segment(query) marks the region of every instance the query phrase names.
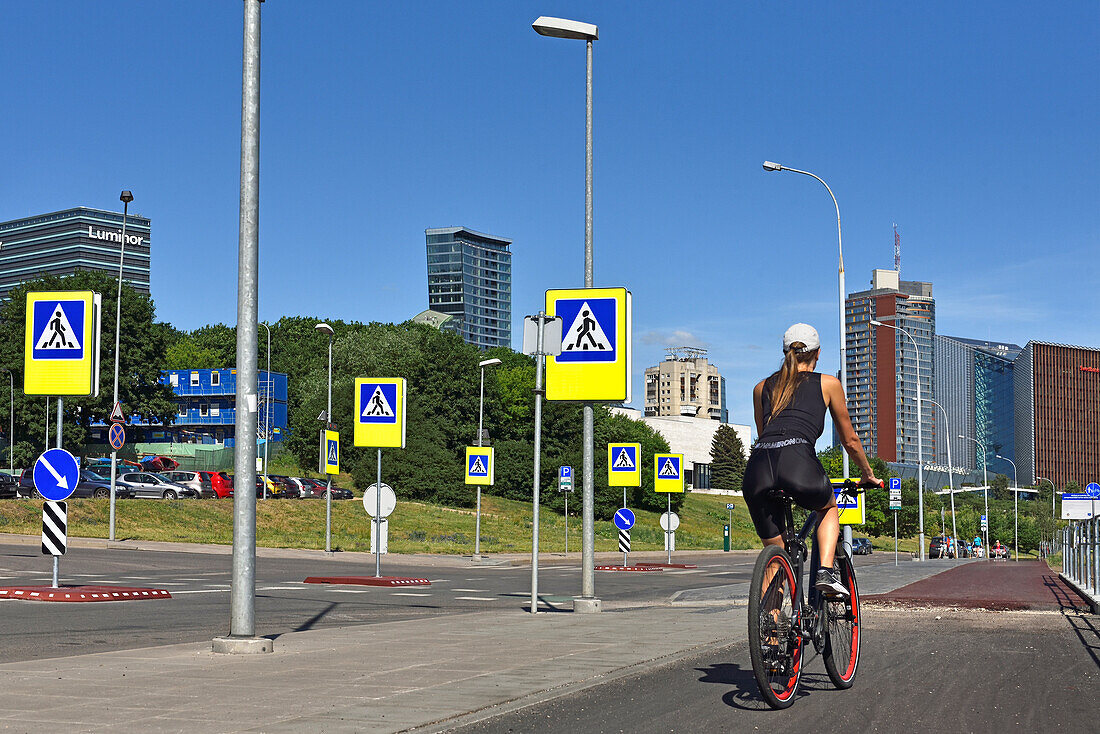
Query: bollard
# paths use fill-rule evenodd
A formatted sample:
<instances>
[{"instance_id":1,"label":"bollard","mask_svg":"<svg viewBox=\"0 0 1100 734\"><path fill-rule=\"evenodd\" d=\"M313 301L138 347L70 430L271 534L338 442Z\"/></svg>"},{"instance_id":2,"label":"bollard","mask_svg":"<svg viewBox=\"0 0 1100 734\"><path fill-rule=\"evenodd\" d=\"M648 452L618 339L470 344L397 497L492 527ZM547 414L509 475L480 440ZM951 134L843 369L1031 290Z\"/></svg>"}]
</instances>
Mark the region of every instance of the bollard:
<instances>
[{"instance_id":1,"label":"bollard","mask_svg":"<svg viewBox=\"0 0 1100 734\"><path fill-rule=\"evenodd\" d=\"M730 525L726 524L724 527L724 536L723 540L724 544L724 552L730 552L731 550Z\"/></svg>"}]
</instances>

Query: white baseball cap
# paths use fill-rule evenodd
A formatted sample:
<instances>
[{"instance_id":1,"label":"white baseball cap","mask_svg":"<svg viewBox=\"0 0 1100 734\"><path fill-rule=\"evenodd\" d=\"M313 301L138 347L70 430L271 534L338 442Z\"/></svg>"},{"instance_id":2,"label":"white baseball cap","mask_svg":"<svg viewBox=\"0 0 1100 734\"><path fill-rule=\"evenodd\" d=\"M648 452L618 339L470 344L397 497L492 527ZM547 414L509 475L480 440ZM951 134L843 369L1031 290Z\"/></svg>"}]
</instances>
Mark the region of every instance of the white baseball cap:
<instances>
[{"instance_id":1,"label":"white baseball cap","mask_svg":"<svg viewBox=\"0 0 1100 734\"><path fill-rule=\"evenodd\" d=\"M800 353L806 353L820 348L820 341L818 333L814 327L804 323L796 323L788 328L785 333L783 339L783 349L784 353L790 351L792 343L800 342L806 346L796 351Z\"/></svg>"}]
</instances>

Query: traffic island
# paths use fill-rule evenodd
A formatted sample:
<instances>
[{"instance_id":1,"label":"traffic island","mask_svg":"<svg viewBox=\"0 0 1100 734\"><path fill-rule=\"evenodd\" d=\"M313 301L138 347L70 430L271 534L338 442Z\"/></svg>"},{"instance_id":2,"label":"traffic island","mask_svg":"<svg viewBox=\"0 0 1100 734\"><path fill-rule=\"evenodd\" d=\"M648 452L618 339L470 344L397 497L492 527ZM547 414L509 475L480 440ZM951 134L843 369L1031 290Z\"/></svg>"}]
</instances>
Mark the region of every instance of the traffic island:
<instances>
[{"instance_id":1,"label":"traffic island","mask_svg":"<svg viewBox=\"0 0 1100 734\"><path fill-rule=\"evenodd\" d=\"M429 580L425 578L400 577L384 576L379 577L371 576L330 576L328 577L307 577L303 583L322 584L331 584L354 585L389 587L398 587L415 586L422 587L431 585Z\"/></svg>"},{"instance_id":2,"label":"traffic island","mask_svg":"<svg viewBox=\"0 0 1100 734\"><path fill-rule=\"evenodd\" d=\"M697 564L669 563L646 563L642 564L634 564L648 568L669 569L694 569L698 568Z\"/></svg>"},{"instance_id":3,"label":"traffic island","mask_svg":"<svg viewBox=\"0 0 1100 734\"><path fill-rule=\"evenodd\" d=\"M663 569L654 565L636 565L623 566L617 565L599 565L595 566L595 571L640 572L658 572Z\"/></svg>"},{"instance_id":4,"label":"traffic island","mask_svg":"<svg viewBox=\"0 0 1100 734\"><path fill-rule=\"evenodd\" d=\"M9 599L48 602L114 602L172 598L168 590L151 588L93 585L67 586L55 587L42 585L40 586L16 586L0 587L0 599Z\"/></svg>"}]
</instances>

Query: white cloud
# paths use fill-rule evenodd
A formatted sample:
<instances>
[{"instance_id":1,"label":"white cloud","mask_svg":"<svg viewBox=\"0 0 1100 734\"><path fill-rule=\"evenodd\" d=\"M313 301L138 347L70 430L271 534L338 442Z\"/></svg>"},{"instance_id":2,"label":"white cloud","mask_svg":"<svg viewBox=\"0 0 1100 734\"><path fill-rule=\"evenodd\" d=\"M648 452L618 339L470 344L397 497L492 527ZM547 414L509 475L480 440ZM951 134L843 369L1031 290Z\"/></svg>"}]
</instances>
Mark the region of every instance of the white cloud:
<instances>
[{"instance_id":1,"label":"white cloud","mask_svg":"<svg viewBox=\"0 0 1100 734\"><path fill-rule=\"evenodd\" d=\"M668 347L689 346L703 348L707 347L707 341L690 332L682 330L668 330L656 329L645 332L641 335L641 343L649 345L655 345Z\"/></svg>"}]
</instances>

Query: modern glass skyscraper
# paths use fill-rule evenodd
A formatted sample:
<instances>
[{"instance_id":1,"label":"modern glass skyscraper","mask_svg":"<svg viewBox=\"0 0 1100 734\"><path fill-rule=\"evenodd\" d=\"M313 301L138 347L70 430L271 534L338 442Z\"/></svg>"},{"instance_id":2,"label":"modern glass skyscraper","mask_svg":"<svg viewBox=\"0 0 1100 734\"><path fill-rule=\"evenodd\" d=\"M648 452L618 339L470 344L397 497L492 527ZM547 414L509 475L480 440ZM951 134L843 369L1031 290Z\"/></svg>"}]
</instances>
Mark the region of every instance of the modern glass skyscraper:
<instances>
[{"instance_id":1,"label":"modern glass skyscraper","mask_svg":"<svg viewBox=\"0 0 1100 734\"><path fill-rule=\"evenodd\" d=\"M916 464L918 457L916 392L918 378L923 396L931 397L934 371L935 306L931 283L899 280L899 272L892 270L873 270L870 290L848 294L845 305L847 401L854 428L867 452L890 462ZM923 454L926 463L935 456L935 436L937 417L931 404L922 403ZM871 319L896 325L911 333L919 348L919 357L908 337L898 331L871 326Z\"/></svg>"},{"instance_id":2,"label":"modern glass skyscraper","mask_svg":"<svg viewBox=\"0 0 1100 734\"><path fill-rule=\"evenodd\" d=\"M11 289L23 282L45 275L70 275L79 270L102 270L117 275L122 237L121 227L124 214L83 207L77 208L0 223L0 298L6 298ZM123 278L134 289L145 294L150 293L150 219L130 214L127 218L127 226Z\"/></svg>"},{"instance_id":3,"label":"modern glass skyscraper","mask_svg":"<svg viewBox=\"0 0 1100 734\"><path fill-rule=\"evenodd\" d=\"M442 328L457 331L465 341L482 349L499 346L511 347L511 240L481 233L464 227L426 228L428 288L429 309L453 316Z\"/></svg>"}]
</instances>

